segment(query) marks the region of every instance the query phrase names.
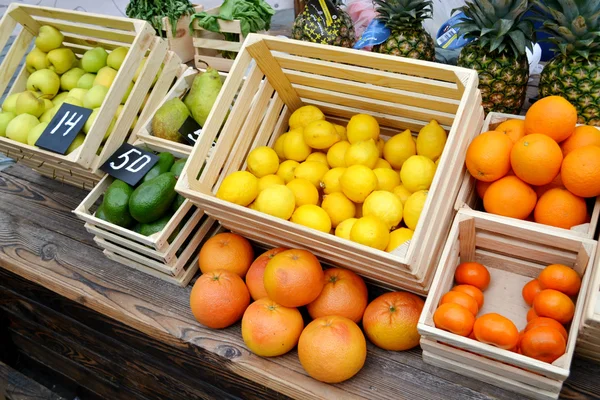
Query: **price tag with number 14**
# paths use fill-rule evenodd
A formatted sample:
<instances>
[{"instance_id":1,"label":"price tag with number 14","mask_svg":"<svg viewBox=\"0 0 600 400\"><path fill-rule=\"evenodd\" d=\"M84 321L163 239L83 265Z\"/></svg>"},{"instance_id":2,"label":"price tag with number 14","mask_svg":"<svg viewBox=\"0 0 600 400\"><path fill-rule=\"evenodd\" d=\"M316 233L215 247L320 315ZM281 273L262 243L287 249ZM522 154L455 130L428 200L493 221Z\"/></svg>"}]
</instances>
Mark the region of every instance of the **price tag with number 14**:
<instances>
[{"instance_id":1,"label":"price tag with number 14","mask_svg":"<svg viewBox=\"0 0 600 400\"><path fill-rule=\"evenodd\" d=\"M65 154L67 150L78 134L81 130L93 111L93 110L66 103L63 103L44 131L42 133L36 142L36 146L54 152L61 154Z\"/></svg>"}]
</instances>

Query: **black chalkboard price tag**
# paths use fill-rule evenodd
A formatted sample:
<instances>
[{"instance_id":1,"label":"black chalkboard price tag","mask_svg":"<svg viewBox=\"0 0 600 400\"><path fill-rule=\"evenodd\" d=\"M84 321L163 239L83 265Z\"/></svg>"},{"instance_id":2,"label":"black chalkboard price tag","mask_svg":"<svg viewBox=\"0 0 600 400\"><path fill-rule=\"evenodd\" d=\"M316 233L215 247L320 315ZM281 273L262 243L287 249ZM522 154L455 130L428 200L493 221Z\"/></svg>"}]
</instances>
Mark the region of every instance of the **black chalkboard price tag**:
<instances>
[{"instance_id":1,"label":"black chalkboard price tag","mask_svg":"<svg viewBox=\"0 0 600 400\"><path fill-rule=\"evenodd\" d=\"M36 142L36 146L56 153L65 154L67 150L94 110L66 103L63 103L44 131L40 136Z\"/></svg>"},{"instance_id":2,"label":"black chalkboard price tag","mask_svg":"<svg viewBox=\"0 0 600 400\"><path fill-rule=\"evenodd\" d=\"M158 161L159 157L152 153L133 146L125 142L101 167L100 169L110 175L127 183L134 187L144 176Z\"/></svg>"},{"instance_id":3,"label":"black chalkboard price tag","mask_svg":"<svg viewBox=\"0 0 600 400\"><path fill-rule=\"evenodd\" d=\"M202 127L192 118L188 117L181 127L178 129L178 133L187 141L187 143L194 147L198 138L202 131Z\"/></svg>"}]
</instances>

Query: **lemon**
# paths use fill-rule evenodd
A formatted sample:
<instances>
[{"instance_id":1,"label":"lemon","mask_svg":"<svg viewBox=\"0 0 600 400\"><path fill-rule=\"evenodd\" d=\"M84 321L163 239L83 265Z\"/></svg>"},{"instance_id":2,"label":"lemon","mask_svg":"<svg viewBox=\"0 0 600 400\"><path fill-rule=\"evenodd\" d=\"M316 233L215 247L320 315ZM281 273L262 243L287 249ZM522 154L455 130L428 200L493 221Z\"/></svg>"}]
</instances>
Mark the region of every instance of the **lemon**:
<instances>
[{"instance_id":1,"label":"lemon","mask_svg":"<svg viewBox=\"0 0 600 400\"><path fill-rule=\"evenodd\" d=\"M281 163L276 174L283 179L285 185L291 181L291 180L295 179L295 170L300 164L296 161L291 160L287 160Z\"/></svg>"},{"instance_id":2,"label":"lemon","mask_svg":"<svg viewBox=\"0 0 600 400\"><path fill-rule=\"evenodd\" d=\"M374 168L379 158L379 154L374 139L370 139L364 141L356 142L347 149L344 160L345 160L346 166L361 165L367 166L369 168Z\"/></svg>"},{"instance_id":3,"label":"lemon","mask_svg":"<svg viewBox=\"0 0 600 400\"><path fill-rule=\"evenodd\" d=\"M363 216L363 203L355 203L356 209L355 219L356 218L362 218Z\"/></svg>"},{"instance_id":4,"label":"lemon","mask_svg":"<svg viewBox=\"0 0 600 400\"><path fill-rule=\"evenodd\" d=\"M261 146L252 150L248 155L247 162L248 171L250 172L258 178L262 178L264 176L276 173L279 167L279 158L276 152L272 148L265 146Z\"/></svg>"},{"instance_id":5,"label":"lemon","mask_svg":"<svg viewBox=\"0 0 600 400\"><path fill-rule=\"evenodd\" d=\"M255 201L253 202L249 205L248 204L248 208L250 208L250 209L258 211L257 206L256 208L256 203Z\"/></svg>"},{"instance_id":6,"label":"lemon","mask_svg":"<svg viewBox=\"0 0 600 400\"><path fill-rule=\"evenodd\" d=\"M412 193L406 189L403 185L399 185L394 188L393 188L392 192L397 195L400 199L404 207L406 200L410 197Z\"/></svg>"},{"instance_id":7,"label":"lemon","mask_svg":"<svg viewBox=\"0 0 600 400\"><path fill-rule=\"evenodd\" d=\"M373 171L364 165L354 165L347 168L341 176L340 179L340 183L343 193L351 200L356 203L362 203L370 193L376 189L378 184L377 177Z\"/></svg>"},{"instance_id":8,"label":"lemon","mask_svg":"<svg viewBox=\"0 0 600 400\"><path fill-rule=\"evenodd\" d=\"M306 179L317 188L320 188L320 183L325 173L329 170L328 166L321 162L315 161L305 161L298 166L295 170L294 174L295 178L302 178Z\"/></svg>"},{"instance_id":9,"label":"lemon","mask_svg":"<svg viewBox=\"0 0 600 400\"><path fill-rule=\"evenodd\" d=\"M375 168L373 171L377 177L378 181L378 190L382 190L391 192L396 186L400 185L400 178L399 174L395 171L391 169L387 168Z\"/></svg>"},{"instance_id":10,"label":"lemon","mask_svg":"<svg viewBox=\"0 0 600 400\"><path fill-rule=\"evenodd\" d=\"M420 191L413 193L406 201L404 205L403 216L404 222L409 229L415 230L426 201L428 193L428 190L420 190Z\"/></svg>"},{"instance_id":11,"label":"lemon","mask_svg":"<svg viewBox=\"0 0 600 400\"><path fill-rule=\"evenodd\" d=\"M327 149L342 139L337 132L333 124L323 120L318 120L310 123L304 128L303 133L305 142L313 149Z\"/></svg>"},{"instance_id":12,"label":"lemon","mask_svg":"<svg viewBox=\"0 0 600 400\"><path fill-rule=\"evenodd\" d=\"M392 137L385 143L384 150L384 157L394 169L400 169L405 161L410 157L416 154L416 145L412 137L410 130L405 130L405 131Z\"/></svg>"},{"instance_id":13,"label":"lemon","mask_svg":"<svg viewBox=\"0 0 600 400\"><path fill-rule=\"evenodd\" d=\"M299 207L294 211L290 221L311 228L327 233L330 233L332 227L330 218L326 211L316 205L307 204Z\"/></svg>"},{"instance_id":14,"label":"lemon","mask_svg":"<svg viewBox=\"0 0 600 400\"><path fill-rule=\"evenodd\" d=\"M317 188L306 179L295 179L291 181L285 186L291 189L294 194L296 201L295 206L299 207L306 204L311 204L316 205L319 201L319 194Z\"/></svg>"},{"instance_id":15,"label":"lemon","mask_svg":"<svg viewBox=\"0 0 600 400\"><path fill-rule=\"evenodd\" d=\"M289 121L290 129L303 128L312 122L318 120L324 120L325 118L324 114L315 106L309 105L299 108L291 114Z\"/></svg>"},{"instance_id":16,"label":"lemon","mask_svg":"<svg viewBox=\"0 0 600 400\"><path fill-rule=\"evenodd\" d=\"M351 144L365 140L372 139L375 141L379 138L380 128L376 119L370 115L364 114L357 114L352 117L348 123L346 128L346 132L348 140Z\"/></svg>"},{"instance_id":17,"label":"lemon","mask_svg":"<svg viewBox=\"0 0 600 400\"><path fill-rule=\"evenodd\" d=\"M258 184L258 191L260 192L267 188L268 187L275 185L285 185L285 183L283 179L279 176L274 174L270 174L263 177L259 179Z\"/></svg>"},{"instance_id":18,"label":"lemon","mask_svg":"<svg viewBox=\"0 0 600 400\"><path fill-rule=\"evenodd\" d=\"M342 167L346 167L345 159L345 155L348 149L352 145L347 141L341 141L336 143L328 149L327 156L327 162L331 168Z\"/></svg>"},{"instance_id":19,"label":"lemon","mask_svg":"<svg viewBox=\"0 0 600 400\"><path fill-rule=\"evenodd\" d=\"M324 196L321 208L326 211L330 218L333 228L337 227L342 222L355 216L356 209L355 204L351 201L341 192L337 192Z\"/></svg>"},{"instance_id":20,"label":"lemon","mask_svg":"<svg viewBox=\"0 0 600 400\"><path fill-rule=\"evenodd\" d=\"M387 247L385 252L391 252L413 237L414 231L410 229L403 227L395 230L390 233L390 239Z\"/></svg>"},{"instance_id":21,"label":"lemon","mask_svg":"<svg viewBox=\"0 0 600 400\"><path fill-rule=\"evenodd\" d=\"M283 145L283 152L286 160L292 160L300 162L305 160L312 152L311 148L305 143L303 135L303 131L300 127L300 129L290 130L286 135Z\"/></svg>"},{"instance_id":22,"label":"lemon","mask_svg":"<svg viewBox=\"0 0 600 400\"><path fill-rule=\"evenodd\" d=\"M381 168L385 168L392 169L391 164L390 166L389 162L382 158L381 159L380 157L375 165L374 169Z\"/></svg>"},{"instance_id":23,"label":"lemon","mask_svg":"<svg viewBox=\"0 0 600 400\"><path fill-rule=\"evenodd\" d=\"M342 192L342 190L340 182L340 178L347 168L338 167L337 168L333 168L326 172L322 179L320 183L320 188L322 189L324 194L329 194L337 192Z\"/></svg>"},{"instance_id":24,"label":"lemon","mask_svg":"<svg viewBox=\"0 0 600 400\"><path fill-rule=\"evenodd\" d=\"M430 159L424 156L420 156L416 155L411 157L404 163L400 172L400 176L402 183L407 189L413 193L421 190L425 190L429 189L434 177L436 169L435 163Z\"/></svg>"},{"instance_id":25,"label":"lemon","mask_svg":"<svg viewBox=\"0 0 600 400\"><path fill-rule=\"evenodd\" d=\"M440 157L444 148L447 139L447 135L444 129L440 127L437 121L432 120L429 124L422 128L417 136L416 145L417 154L425 156L435 161Z\"/></svg>"},{"instance_id":26,"label":"lemon","mask_svg":"<svg viewBox=\"0 0 600 400\"><path fill-rule=\"evenodd\" d=\"M346 127L342 126L343 125L334 124L334 126L337 132L341 139L342 140L347 140L347 134Z\"/></svg>"},{"instance_id":27,"label":"lemon","mask_svg":"<svg viewBox=\"0 0 600 400\"><path fill-rule=\"evenodd\" d=\"M381 138L379 138L376 143L379 153L379 157L383 157L383 153L385 145L385 141Z\"/></svg>"},{"instance_id":28,"label":"lemon","mask_svg":"<svg viewBox=\"0 0 600 400\"><path fill-rule=\"evenodd\" d=\"M288 187L281 185L273 185L260 192L256 199L255 204L256 210L273 216L287 220L291 217L295 207L295 199L293 191Z\"/></svg>"},{"instance_id":29,"label":"lemon","mask_svg":"<svg viewBox=\"0 0 600 400\"><path fill-rule=\"evenodd\" d=\"M216 194L217 198L243 206L247 206L254 201L258 194L258 180L254 175L247 171L237 171L225 177Z\"/></svg>"},{"instance_id":30,"label":"lemon","mask_svg":"<svg viewBox=\"0 0 600 400\"><path fill-rule=\"evenodd\" d=\"M354 242L381 250L385 250L389 242L389 238L390 234L388 229L384 222L374 216L366 216L359 219L354 224L350 232L350 240Z\"/></svg>"},{"instance_id":31,"label":"lemon","mask_svg":"<svg viewBox=\"0 0 600 400\"><path fill-rule=\"evenodd\" d=\"M314 161L321 162L328 166L329 167L326 154L321 152L314 152L309 155L305 161Z\"/></svg>"},{"instance_id":32,"label":"lemon","mask_svg":"<svg viewBox=\"0 0 600 400\"><path fill-rule=\"evenodd\" d=\"M401 222L403 215L403 207L399 198L393 193L386 191L379 190L371 193L365 200L363 204L363 216L374 216L378 218L387 225L388 229L394 228Z\"/></svg>"},{"instance_id":33,"label":"lemon","mask_svg":"<svg viewBox=\"0 0 600 400\"><path fill-rule=\"evenodd\" d=\"M353 226L358 219L356 218L349 218L342 222L336 227L335 231L335 235L342 238L349 240L350 240L350 233Z\"/></svg>"},{"instance_id":34,"label":"lemon","mask_svg":"<svg viewBox=\"0 0 600 400\"><path fill-rule=\"evenodd\" d=\"M277 154L280 160L285 160L284 147L284 143L288 133L284 133L276 139L275 144L274 142L273 148Z\"/></svg>"},{"instance_id":35,"label":"lemon","mask_svg":"<svg viewBox=\"0 0 600 400\"><path fill-rule=\"evenodd\" d=\"M439 163L441 159L441 157L439 158L435 161L436 170L439 165Z\"/></svg>"}]
</instances>

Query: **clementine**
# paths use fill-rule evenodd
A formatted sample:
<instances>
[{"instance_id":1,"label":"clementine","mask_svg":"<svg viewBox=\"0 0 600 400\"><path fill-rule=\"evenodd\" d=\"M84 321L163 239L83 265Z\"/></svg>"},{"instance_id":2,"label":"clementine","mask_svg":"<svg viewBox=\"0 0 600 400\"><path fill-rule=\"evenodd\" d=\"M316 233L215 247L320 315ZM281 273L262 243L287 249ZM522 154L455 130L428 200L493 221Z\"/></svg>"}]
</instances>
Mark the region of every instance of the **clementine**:
<instances>
[{"instance_id":1,"label":"clementine","mask_svg":"<svg viewBox=\"0 0 600 400\"><path fill-rule=\"evenodd\" d=\"M220 233L207 240L200 250L198 261L200 270L204 273L220 270L227 270L235 273L244 278L253 260L254 255L252 247L248 240L241 236L233 233Z\"/></svg>"},{"instance_id":2,"label":"clementine","mask_svg":"<svg viewBox=\"0 0 600 400\"><path fill-rule=\"evenodd\" d=\"M434 323L437 328L445 330L461 336L469 336L473 328L475 317L469 310L462 306L452 303L446 303L439 306L434 313L433 317Z\"/></svg>"},{"instance_id":3,"label":"clementine","mask_svg":"<svg viewBox=\"0 0 600 400\"><path fill-rule=\"evenodd\" d=\"M553 328L559 331L566 341L568 338L568 334L564 326L557 321L553 319L545 317L537 317L528 322L524 330L525 332L539 326L545 326Z\"/></svg>"},{"instance_id":4,"label":"clementine","mask_svg":"<svg viewBox=\"0 0 600 400\"><path fill-rule=\"evenodd\" d=\"M239 320L250 303L250 296L247 288L242 279L236 274L232 272L224 270L218 270L203 274L198 278L193 287L190 296L190 304L191 310L195 318L202 324L210 328L217 329L226 328Z\"/></svg>"},{"instance_id":5,"label":"clementine","mask_svg":"<svg viewBox=\"0 0 600 400\"><path fill-rule=\"evenodd\" d=\"M475 286L466 284L461 284L452 288L451 291L461 292L467 294L475 299L478 305L478 308L481 309L484 304L484 297L483 293L480 289Z\"/></svg>"},{"instance_id":6,"label":"clementine","mask_svg":"<svg viewBox=\"0 0 600 400\"><path fill-rule=\"evenodd\" d=\"M568 154L564 159L561 170L562 179L566 188L574 194L581 197L595 197L600 195L600 146L589 145L575 149Z\"/></svg>"},{"instance_id":7,"label":"clementine","mask_svg":"<svg viewBox=\"0 0 600 400\"><path fill-rule=\"evenodd\" d=\"M551 363L565 353L566 347L566 340L559 331L551 327L545 326L540 326L531 329L524 333L520 345L521 350L523 355L545 362Z\"/></svg>"},{"instance_id":8,"label":"clementine","mask_svg":"<svg viewBox=\"0 0 600 400\"><path fill-rule=\"evenodd\" d=\"M467 150L466 157L466 166L471 175L479 180L489 182L494 181L506 175L510 168L510 154L513 144L512 140L506 135L500 132L494 131L489 131L477 136L470 144Z\"/></svg>"},{"instance_id":9,"label":"clementine","mask_svg":"<svg viewBox=\"0 0 600 400\"><path fill-rule=\"evenodd\" d=\"M445 294L441 299L440 304L451 303L457 304L462 306L468 309L475 317L479 311L479 307L476 300L468 294L460 292L450 291Z\"/></svg>"},{"instance_id":10,"label":"clementine","mask_svg":"<svg viewBox=\"0 0 600 400\"><path fill-rule=\"evenodd\" d=\"M581 285L581 278L575 270L565 265L559 264L552 264L542 270L538 277L541 289L553 289L563 293L569 296L576 296L579 292Z\"/></svg>"},{"instance_id":11,"label":"clementine","mask_svg":"<svg viewBox=\"0 0 600 400\"><path fill-rule=\"evenodd\" d=\"M493 183L485 193L483 200L485 211L494 214L521 219L526 219L534 209L537 201L537 196L534 190L527 184L515 176L506 176Z\"/></svg>"},{"instance_id":12,"label":"clementine","mask_svg":"<svg viewBox=\"0 0 600 400\"><path fill-rule=\"evenodd\" d=\"M267 264L274 256L288 249L280 247L269 250L263 253L257 258L254 261L251 265L246 275L245 280L251 296L254 301L268 296L264 287L263 278L265 269Z\"/></svg>"},{"instance_id":13,"label":"clementine","mask_svg":"<svg viewBox=\"0 0 600 400\"><path fill-rule=\"evenodd\" d=\"M544 289L534 298L533 307L536 315L542 317L548 317L556 320L562 324L567 324L572 320L575 308L574 304L570 298L565 294L553 289Z\"/></svg>"},{"instance_id":14,"label":"clementine","mask_svg":"<svg viewBox=\"0 0 600 400\"><path fill-rule=\"evenodd\" d=\"M584 199L573 194L565 188L556 188L547 191L539 198L534 211L534 217L536 222L552 226L568 229L586 222L588 216L586 203Z\"/></svg>"},{"instance_id":15,"label":"clementine","mask_svg":"<svg viewBox=\"0 0 600 400\"><path fill-rule=\"evenodd\" d=\"M514 348L519 343L519 331L511 320L497 313L488 313L476 319L474 323L473 330L475 336L478 341L496 346L503 349L509 350Z\"/></svg>"},{"instance_id":16,"label":"clementine","mask_svg":"<svg viewBox=\"0 0 600 400\"><path fill-rule=\"evenodd\" d=\"M511 165L515 175L525 182L532 185L545 185L550 183L558 174L560 170L563 157L562 152L559 146L554 140L547 136L542 134L537 133L525 136L515 143L511 151Z\"/></svg>"},{"instance_id":17,"label":"clementine","mask_svg":"<svg viewBox=\"0 0 600 400\"><path fill-rule=\"evenodd\" d=\"M508 119L497 126L494 130L501 132L508 136L514 144L525 135L525 121L522 119Z\"/></svg>"},{"instance_id":18,"label":"clementine","mask_svg":"<svg viewBox=\"0 0 600 400\"><path fill-rule=\"evenodd\" d=\"M560 172L559 173L559 174L548 184L540 186L535 186L534 189L537 195L538 199L545 193L549 190L551 189L558 188L564 188L564 186Z\"/></svg>"},{"instance_id":19,"label":"clementine","mask_svg":"<svg viewBox=\"0 0 600 400\"><path fill-rule=\"evenodd\" d=\"M456 282L460 284L465 284L474 286L483 291L487 288L490 282L490 276L489 272L485 266L477 262L463 262L457 266L454 276Z\"/></svg>"},{"instance_id":20,"label":"clementine","mask_svg":"<svg viewBox=\"0 0 600 400\"><path fill-rule=\"evenodd\" d=\"M550 137L557 142L561 142L571 136L575 130L577 122L577 112L574 106L565 99L559 96L548 96L537 101L530 107L526 114L525 121L525 134L541 133Z\"/></svg>"},{"instance_id":21,"label":"clementine","mask_svg":"<svg viewBox=\"0 0 600 400\"><path fill-rule=\"evenodd\" d=\"M325 269L322 291L316 299L307 305L307 309L311 317L314 319L321 317L334 315L346 317L357 323L362 319L368 300L368 294L366 285L361 277L351 271L338 268Z\"/></svg>"},{"instance_id":22,"label":"clementine","mask_svg":"<svg viewBox=\"0 0 600 400\"><path fill-rule=\"evenodd\" d=\"M522 294L523 298L527 305L531 306L535 297L542 289L538 280L537 279L533 279L525 285L522 290Z\"/></svg>"},{"instance_id":23,"label":"clementine","mask_svg":"<svg viewBox=\"0 0 600 400\"><path fill-rule=\"evenodd\" d=\"M593 145L600 146L600 131L598 128L591 126L584 125L576 127L574 133L567 139L561 143L561 148L565 156L572 151L578 148L583 147L589 145Z\"/></svg>"},{"instance_id":24,"label":"clementine","mask_svg":"<svg viewBox=\"0 0 600 400\"><path fill-rule=\"evenodd\" d=\"M382 295L371 302L366 309L363 318L363 326L366 334L370 341L377 346L386 350L401 351L411 349L419 344L420 336L417 330L417 323L425 302L419 297L413 294L405 292L390 292Z\"/></svg>"},{"instance_id":25,"label":"clementine","mask_svg":"<svg viewBox=\"0 0 600 400\"><path fill-rule=\"evenodd\" d=\"M328 383L338 383L346 380L358 373L365 363L367 350L365 337L357 324L345 317L329 316L315 319L305 327L300 337L298 345L298 355L301 365L312 378Z\"/></svg>"}]
</instances>

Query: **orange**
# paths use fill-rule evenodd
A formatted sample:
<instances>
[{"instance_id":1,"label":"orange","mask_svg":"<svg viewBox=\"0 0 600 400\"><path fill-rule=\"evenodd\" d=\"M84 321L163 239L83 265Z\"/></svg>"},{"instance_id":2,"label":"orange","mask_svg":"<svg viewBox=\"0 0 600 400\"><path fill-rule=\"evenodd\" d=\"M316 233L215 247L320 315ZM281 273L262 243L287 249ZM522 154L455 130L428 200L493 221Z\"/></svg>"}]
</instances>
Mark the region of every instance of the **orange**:
<instances>
[{"instance_id":1,"label":"orange","mask_svg":"<svg viewBox=\"0 0 600 400\"><path fill-rule=\"evenodd\" d=\"M242 318L241 327L242 336L245 344L252 352L260 356L267 357L279 356L286 353L295 347L304 328L304 323L301 313L295 308L290 308L282 306L267 298L262 298L251 304L246 310Z\"/></svg>"},{"instance_id":2,"label":"orange","mask_svg":"<svg viewBox=\"0 0 600 400\"><path fill-rule=\"evenodd\" d=\"M577 112L574 106L570 104L567 100L559 96L548 96L537 101L530 107L526 114L525 121L525 130L526 134L541 133L550 137L557 142L561 142L571 136L575 130L577 122Z\"/></svg>"},{"instance_id":3,"label":"orange","mask_svg":"<svg viewBox=\"0 0 600 400\"><path fill-rule=\"evenodd\" d=\"M527 304L527 305L531 306L535 297L542 289L538 280L537 279L533 279L525 285L524 286L522 290L522 295L524 300Z\"/></svg>"},{"instance_id":4,"label":"orange","mask_svg":"<svg viewBox=\"0 0 600 400\"><path fill-rule=\"evenodd\" d=\"M493 214L520 219L526 219L534 209L537 201L537 196L534 190L527 184L515 176L506 176L493 183L486 192L483 199L485 211Z\"/></svg>"},{"instance_id":5,"label":"orange","mask_svg":"<svg viewBox=\"0 0 600 400\"><path fill-rule=\"evenodd\" d=\"M482 181L489 182L497 180L506 175L510 168L510 155L513 143L508 136L500 132L494 131L489 131L477 136L470 144L467 150L466 157L466 166L471 175L477 179Z\"/></svg>"},{"instance_id":6,"label":"orange","mask_svg":"<svg viewBox=\"0 0 600 400\"><path fill-rule=\"evenodd\" d=\"M475 317L479 311L479 307L476 300L468 294L460 292L450 291L445 294L441 299L440 304L451 303L457 304L467 308Z\"/></svg>"},{"instance_id":7,"label":"orange","mask_svg":"<svg viewBox=\"0 0 600 400\"><path fill-rule=\"evenodd\" d=\"M475 317L469 310L462 306L452 303L446 303L439 306L434 313L433 317L434 323L437 328L445 330L461 336L469 336L473 328Z\"/></svg>"},{"instance_id":8,"label":"orange","mask_svg":"<svg viewBox=\"0 0 600 400\"><path fill-rule=\"evenodd\" d=\"M265 290L263 281L264 271L268 262L277 254L288 249L284 248L274 248L262 254L257 258L254 261L251 265L246 275L245 279L251 296L253 300L259 300L257 299L268 297L266 290Z\"/></svg>"},{"instance_id":9,"label":"orange","mask_svg":"<svg viewBox=\"0 0 600 400\"><path fill-rule=\"evenodd\" d=\"M316 319L306 326L300 337L298 345L298 355L301 365L312 378L328 383L337 383L347 380L360 371L365 363L367 350L365 337L357 324L345 317L331 316Z\"/></svg>"},{"instance_id":10,"label":"orange","mask_svg":"<svg viewBox=\"0 0 600 400\"><path fill-rule=\"evenodd\" d=\"M581 197L595 197L600 195L600 146L589 145L571 151L564 159L561 170L562 179L565 187L574 194Z\"/></svg>"},{"instance_id":11,"label":"orange","mask_svg":"<svg viewBox=\"0 0 600 400\"><path fill-rule=\"evenodd\" d=\"M534 216L535 222L566 229L585 223L587 219L587 206L584 199L573 194L565 188L556 188L547 191L539 198L534 211Z\"/></svg>"},{"instance_id":12,"label":"orange","mask_svg":"<svg viewBox=\"0 0 600 400\"><path fill-rule=\"evenodd\" d=\"M511 320L497 313L488 313L476 319L473 328L474 335L478 341L496 346L507 350L512 349L519 343L519 331Z\"/></svg>"},{"instance_id":13,"label":"orange","mask_svg":"<svg viewBox=\"0 0 600 400\"><path fill-rule=\"evenodd\" d=\"M525 121L521 119L508 119L496 127L495 131L501 132L508 136L514 144L525 135Z\"/></svg>"},{"instance_id":14,"label":"orange","mask_svg":"<svg viewBox=\"0 0 600 400\"><path fill-rule=\"evenodd\" d=\"M559 173L551 182L545 185L539 186L535 186L534 189L538 197L538 199L545 193L549 190L551 189L558 188L564 188L564 183L563 185L561 174Z\"/></svg>"},{"instance_id":15,"label":"orange","mask_svg":"<svg viewBox=\"0 0 600 400\"><path fill-rule=\"evenodd\" d=\"M217 329L226 328L239 320L250 303L250 296L247 288L243 280L236 274L232 272L223 270L219 270L202 274L195 283L190 294L190 304L191 310L195 318L202 324L210 328Z\"/></svg>"},{"instance_id":16,"label":"orange","mask_svg":"<svg viewBox=\"0 0 600 400\"><path fill-rule=\"evenodd\" d=\"M485 266L477 262L464 262L457 266L454 277L457 283L471 285L483 291L487 288L490 282L490 276L489 272Z\"/></svg>"},{"instance_id":17,"label":"orange","mask_svg":"<svg viewBox=\"0 0 600 400\"><path fill-rule=\"evenodd\" d=\"M578 273L573 269L565 265L559 264L552 264L542 270L538 277L541 289L553 289L563 293L569 296L576 296L579 292L581 285L581 279Z\"/></svg>"},{"instance_id":18,"label":"orange","mask_svg":"<svg viewBox=\"0 0 600 400\"><path fill-rule=\"evenodd\" d=\"M493 182L486 182L477 180L476 183L476 190L479 197L483 199L485 193L489 187Z\"/></svg>"},{"instance_id":19,"label":"orange","mask_svg":"<svg viewBox=\"0 0 600 400\"><path fill-rule=\"evenodd\" d=\"M198 262L201 271L204 273L220 270L225 270L233 272L244 278L249 268L253 261L254 253L251 245L248 240L239 235L232 233L220 233L207 240L200 250Z\"/></svg>"},{"instance_id":20,"label":"orange","mask_svg":"<svg viewBox=\"0 0 600 400\"><path fill-rule=\"evenodd\" d=\"M593 145L600 146L600 130L595 127L585 125L576 127L574 133L567 139L561 143L561 147L562 151L565 156L572 151L578 148L583 147L589 145Z\"/></svg>"},{"instance_id":21,"label":"orange","mask_svg":"<svg viewBox=\"0 0 600 400\"><path fill-rule=\"evenodd\" d=\"M526 318L528 322L532 320L533 319L538 317L533 307L529 309L527 313Z\"/></svg>"},{"instance_id":22,"label":"orange","mask_svg":"<svg viewBox=\"0 0 600 400\"><path fill-rule=\"evenodd\" d=\"M575 308L573 301L565 294L553 289L544 289L534 298L533 307L536 315L542 317L548 317L556 320L562 324L567 324L572 320Z\"/></svg>"},{"instance_id":23,"label":"orange","mask_svg":"<svg viewBox=\"0 0 600 400\"><path fill-rule=\"evenodd\" d=\"M521 340L520 346L522 354L529 357L545 362L551 363L565 353L566 347L566 341L559 331L551 327L545 326L540 326L530 329L529 331L525 332Z\"/></svg>"},{"instance_id":24,"label":"orange","mask_svg":"<svg viewBox=\"0 0 600 400\"><path fill-rule=\"evenodd\" d=\"M484 296L482 291L478 288L472 285L465 284L461 284L456 286L451 289L451 291L461 292L467 294L475 299L478 305L478 308L481 309L484 304Z\"/></svg>"},{"instance_id":25,"label":"orange","mask_svg":"<svg viewBox=\"0 0 600 400\"><path fill-rule=\"evenodd\" d=\"M545 185L550 183L559 174L563 157L562 152L558 144L553 140L547 136L542 134L532 134L524 137L514 144L511 153L511 165L515 175L525 182L532 185Z\"/></svg>"},{"instance_id":26,"label":"orange","mask_svg":"<svg viewBox=\"0 0 600 400\"><path fill-rule=\"evenodd\" d=\"M553 319L544 317L537 317L530 320L524 330L526 332L536 327L543 326L551 327L559 331L566 341L568 338L568 334L564 326L557 321Z\"/></svg>"},{"instance_id":27,"label":"orange","mask_svg":"<svg viewBox=\"0 0 600 400\"><path fill-rule=\"evenodd\" d=\"M324 274L321 265L316 257L307 250L293 249L284 251L274 256L267 264L264 274L263 280L265 288L269 298L282 305L288 307L299 307L307 304L315 300L319 295L323 287Z\"/></svg>"},{"instance_id":28,"label":"orange","mask_svg":"<svg viewBox=\"0 0 600 400\"><path fill-rule=\"evenodd\" d=\"M425 302L419 297L413 294L405 292L389 292L378 297L369 304L366 309L363 318L363 327L369 340L379 347L387 350L400 351L411 349L419 344L420 336L417 330L417 324Z\"/></svg>"},{"instance_id":29,"label":"orange","mask_svg":"<svg viewBox=\"0 0 600 400\"><path fill-rule=\"evenodd\" d=\"M332 268L325 270L322 290L318 297L312 302L307 305L307 309L311 317L314 319L321 317L334 315L346 317L357 323L362 319L368 300L368 294L366 285L361 277L351 271L338 268Z\"/></svg>"}]
</instances>

